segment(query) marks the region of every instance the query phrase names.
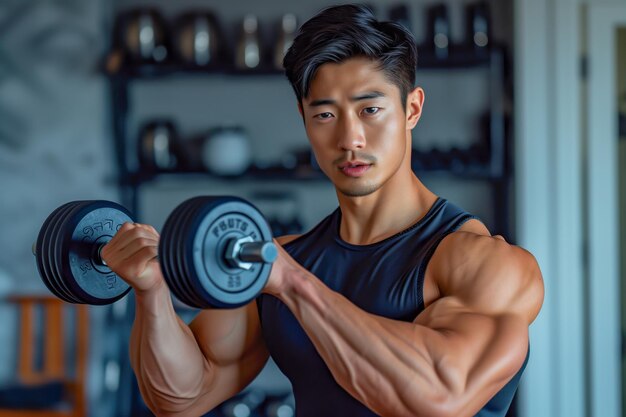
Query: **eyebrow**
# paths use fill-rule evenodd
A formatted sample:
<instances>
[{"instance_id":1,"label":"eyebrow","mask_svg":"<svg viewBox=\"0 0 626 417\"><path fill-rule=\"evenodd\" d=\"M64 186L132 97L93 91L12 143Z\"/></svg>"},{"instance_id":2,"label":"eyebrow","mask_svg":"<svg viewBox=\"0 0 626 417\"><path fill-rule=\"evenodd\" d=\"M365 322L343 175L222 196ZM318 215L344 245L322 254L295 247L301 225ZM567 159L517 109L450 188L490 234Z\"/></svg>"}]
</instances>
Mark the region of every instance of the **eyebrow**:
<instances>
[{"instance_id":1,"label":"eyebrow","mask_svg":"<svg viewBox=\"0 0 626 417\"><path fill-rule=\"evenodd\" d=\"M354 102L382 97L385 97L385 94L379 91L372 91L350 97L350 101ZM336 101L331 99L320 99L314 100L307 105L310 107L317 107L327 105L332 105L336 104Z\"/></svg>"}]
</instances>

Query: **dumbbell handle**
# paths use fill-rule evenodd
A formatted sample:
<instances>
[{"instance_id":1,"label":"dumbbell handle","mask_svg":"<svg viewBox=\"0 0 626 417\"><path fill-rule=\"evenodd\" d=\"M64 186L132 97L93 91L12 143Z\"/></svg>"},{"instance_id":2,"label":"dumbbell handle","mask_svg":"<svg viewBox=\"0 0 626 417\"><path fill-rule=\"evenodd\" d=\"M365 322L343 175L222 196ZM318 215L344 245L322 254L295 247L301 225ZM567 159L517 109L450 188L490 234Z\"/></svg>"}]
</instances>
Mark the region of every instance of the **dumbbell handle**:
<instances>
[{"instance_id":1,"label":"dumbbell handle","mask_svg":"<svg viewBox=\"0 0 626 417\"><path fill-rule=\"evenodd\" d=\"M101 254L102 249L105 247L108 242L100 244L96 250L95 254L94 261L101 264L102 265L107 266L106 262L102 259Z\"/></svg>"},{"instance_id":2,"label":"dumbbell handle","mask_svg":"<svg viewBox=\"0 0 626 417\"><path fill-rule=\"evenodd\" d=\"M252 267L253 263L270 263L274 262L278 254L277 248L272 241L254 241L251 236L246 236L241 238L231 238L226 245L226 250L224 257L227 263L230 267L248 270Z\"/></svg>"},{"instance_id":3,"label":"dumbbell handle","mask_svg":"<svg viewBox=\"0 0 626 417\"><path fill-rule=\"evenodd\" d=\"M248 241L246 237L242 239L234 239L229 246L229 250L233 251L231 254L232 260L226 256L232 266L249 269L251 263L270 263L274 262L277 256L277 249L273 242L265 241ZM106 262L101 258L101 251L108 242L105 242L98 245L93 260L97 263L106 266ZM32 243L32 254L36 257L36 243Z\"/></svg>"},{"instance_id":4,"label":"dumbbell handle","mask_svg":"<svg viewBox=\"0 0 626 417\"><path fill-rule=\"evenodd\" d=\"M277 249L273 242L259 241L261 242L255 242L243 243L238 254L239 259L245 262L258 262L269 263L274 262L277 256Z\"/></svg>"},{"instance_id":5,"label":"dumbbell handle","mask_svg":"<svg viewBox=\"0 0 626 417\"><path fill-rule=\"evenodd\" d=\"M104 243L99 244L96 250L95 251L95 255L93 260L97 263L98 263L105 266L107 265L105 261L103 260L101 256L101 252L104 247L108 242L104 242ZM35 243L33 243L31 248L33 256L37 256L36 245L36 241Z\"/></svg>"}]
</instances>

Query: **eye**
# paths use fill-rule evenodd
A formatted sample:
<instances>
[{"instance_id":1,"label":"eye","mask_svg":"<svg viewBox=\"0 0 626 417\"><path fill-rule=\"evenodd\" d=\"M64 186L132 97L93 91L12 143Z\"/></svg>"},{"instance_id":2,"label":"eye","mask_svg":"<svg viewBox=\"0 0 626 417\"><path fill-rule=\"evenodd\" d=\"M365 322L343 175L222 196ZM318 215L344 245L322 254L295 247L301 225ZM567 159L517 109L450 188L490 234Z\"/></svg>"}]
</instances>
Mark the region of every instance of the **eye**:
<instances>
[{"instance_id":1,"label":"eye","mask_svg":"<svg viewBox=\"0 0 626 417\"><path fill-rule=\"evenodd\" d=\"M373 115L379 112L380 108L381 107L367 107L363 109L363 112L368 115Z\"/></svg>"},{"instance_id":2,"label":"eye","mask_svg":"<svg viewBox=\"0 0 626 417\"><path fill-rule=\"evenodd\" d=\"M324 112L314 116L314 118L315 118L319 119L324 120L328 119L332 117L332 113L328 112Z\"/></svg>"}]
</instances>

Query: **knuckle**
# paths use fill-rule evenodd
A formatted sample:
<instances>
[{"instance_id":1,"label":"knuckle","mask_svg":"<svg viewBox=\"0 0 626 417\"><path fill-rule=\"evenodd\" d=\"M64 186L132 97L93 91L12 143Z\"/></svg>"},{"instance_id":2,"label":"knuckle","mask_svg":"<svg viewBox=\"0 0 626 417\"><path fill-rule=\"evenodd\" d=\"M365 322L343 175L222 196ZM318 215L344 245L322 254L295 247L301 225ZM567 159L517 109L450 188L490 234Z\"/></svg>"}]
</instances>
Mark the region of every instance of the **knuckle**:
<instances>
[{"instance_id":1,"label":"knuckle","mask_svg":"<svg viewBox=\"0 0 626 417\"><path fill-rule=\"evenodd\" d=\"M112 240L120 239L119 238L120 236L124 236L132 231L133 227L131 223L126 222L122 224L122 225L117 231L114 236Z\"/></svg>"},{"instance_id":2,"label":"knuckle","mask_svg":"<svg viewBox=\"0 0 626 417\"><path fill-rule=\"evenodd\" d=\"M134 228L132 229L127 231L125 234L126 239L128 239L128 241L132 241L141 238L141 234L139 233L138 229Z\"/></svg>"},{"instance_id":3,"label":"knuckle","mask_svg":"<svg viewBox=\"0 0 626 417\"><path fill-rule=\"evenodd\" d=\"M120 230L128 230L132 228L134 224L130 222L124 222L120 228Z\"/></svg>"},{"instance_id":4,"label":"knuckle","mask_svg":"<svg viewBox=\"0 0 626 417\"><path fill-rule=\"evenodd\" d=\"M151 246L151 240L145 237L139 237L137 240L138 244L143 247L147 247Z\"/></svg>"}]
</instances>

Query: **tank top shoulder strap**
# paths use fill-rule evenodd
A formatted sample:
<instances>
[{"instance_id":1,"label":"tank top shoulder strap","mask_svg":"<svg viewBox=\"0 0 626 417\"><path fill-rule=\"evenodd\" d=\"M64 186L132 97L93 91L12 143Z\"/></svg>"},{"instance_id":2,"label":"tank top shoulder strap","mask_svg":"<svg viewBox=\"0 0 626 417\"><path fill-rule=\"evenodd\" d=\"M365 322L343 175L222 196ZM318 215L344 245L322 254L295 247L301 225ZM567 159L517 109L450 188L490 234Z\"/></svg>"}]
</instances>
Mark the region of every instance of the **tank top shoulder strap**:
<instances>
[{"instance_id":1,"label":"tank top shoulder strap","mask_svg":"<svg viewBox=\"0 0 626 417\"><path fill-rule=\"evenodd\" d=\"M424 309L424 303L423 292L426 269L430 260L434 254L437 248L444 238L460 229L464 223L470 220L479 218L445 199L441 198L436 202L435 210L427 227L432 227L437 229L433 231L431 238L428 243L419 267L417 281L418 283L417 294L420 310Z\"/></svg>"}]
</instances>

